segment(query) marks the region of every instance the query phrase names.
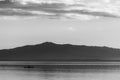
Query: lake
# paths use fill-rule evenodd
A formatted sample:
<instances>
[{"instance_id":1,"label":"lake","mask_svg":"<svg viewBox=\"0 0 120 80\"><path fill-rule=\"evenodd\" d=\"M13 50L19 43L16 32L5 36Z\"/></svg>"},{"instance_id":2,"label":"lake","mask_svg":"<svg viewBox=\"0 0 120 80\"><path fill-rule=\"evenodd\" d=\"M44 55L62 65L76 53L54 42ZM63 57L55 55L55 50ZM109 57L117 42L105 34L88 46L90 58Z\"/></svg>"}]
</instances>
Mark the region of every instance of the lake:
<instances>
[{"instance_id":1,"label":"lake","mask_svg":"<svg viewBox=\"0 0 120 80\"><path fill-rule=\"evenodd\" d=\"M120 80L120 62L34 62L16 61L1 61L0 64L0 80Z\"/></svg>"}]
</instances>

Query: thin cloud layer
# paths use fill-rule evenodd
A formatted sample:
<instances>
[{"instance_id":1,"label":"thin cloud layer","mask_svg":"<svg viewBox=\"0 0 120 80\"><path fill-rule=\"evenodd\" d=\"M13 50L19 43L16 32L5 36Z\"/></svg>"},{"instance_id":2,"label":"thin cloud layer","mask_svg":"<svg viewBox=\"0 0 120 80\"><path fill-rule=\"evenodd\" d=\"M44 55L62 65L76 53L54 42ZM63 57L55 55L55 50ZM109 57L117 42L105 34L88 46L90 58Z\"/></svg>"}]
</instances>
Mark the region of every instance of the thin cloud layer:
<instances>
[{"instance_id":1,"label":"thin cloud layer","mask_svg":"<svg viewBox=\"0 0 120 80\"><path fill-rule=\"evenodd\" d=\"M100 18L104 17L113 18L119 18L120 16L120 1L118 0L90 0L92 1L88 0L0 0L0 16L1 18L6 17L4 18L9 17L7 18L14 17L24 18L35 17L37 18L42 17L52 18L63 19L61 18L68 19L73 19L88 20Z\"/></svg>"}]
</instances>

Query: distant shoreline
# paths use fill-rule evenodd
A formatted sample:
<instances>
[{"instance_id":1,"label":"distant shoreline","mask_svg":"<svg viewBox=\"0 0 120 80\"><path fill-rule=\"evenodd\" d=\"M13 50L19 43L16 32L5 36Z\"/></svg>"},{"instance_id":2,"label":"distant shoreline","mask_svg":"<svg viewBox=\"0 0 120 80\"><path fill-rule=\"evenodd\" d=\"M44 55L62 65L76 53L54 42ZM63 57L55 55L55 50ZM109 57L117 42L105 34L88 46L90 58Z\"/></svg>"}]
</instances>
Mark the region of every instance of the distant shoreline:
<instances>
[{"instance_id":1,"label":"distant shoreline","mask_svg":"<svg viewBox=\"0 0 120 80\"><path fill-rule=\"evenodd\" d=\"M112 62L108 61L110 62L106 61L100 61L102 62L98 61L87 61L89 62L85 61L75 62L70 61L72 62L64 61L59 62L61 61L57 62L59 61L0 61L0 65L7 65L5 66L10 65L17 65L15 66L20 65L39 65L37 66L42 65L119 65L120 67L120 61L118 62L112 61L114 62L110 61Z\"/></svg>"}]
</instances>

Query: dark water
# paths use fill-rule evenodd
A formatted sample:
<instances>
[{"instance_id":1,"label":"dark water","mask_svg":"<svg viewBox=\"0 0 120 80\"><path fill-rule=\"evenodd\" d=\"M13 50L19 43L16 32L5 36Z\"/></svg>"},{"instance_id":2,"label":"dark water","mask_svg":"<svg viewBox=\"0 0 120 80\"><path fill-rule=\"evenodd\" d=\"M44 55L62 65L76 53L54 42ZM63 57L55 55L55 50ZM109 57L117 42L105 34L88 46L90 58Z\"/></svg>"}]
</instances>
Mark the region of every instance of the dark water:
<instances>
[{"instance_id":1,"label":"dark water","mask_svg":"<svg viewBox=\"0 0 120 80\"><path fill-rule=\"evenodd\" d=\"M0 80L120 80L120 65L117 63L112 64L114 63L112 63L108 65L103 65L98 63L94 64L94 65L89 63L89 65L80 65L80 62L77 66L77 64L71 65L58 65L60 64L52 65L54 64L50 65L51 64L47 65L48 64L44 65L43 64L39 65L30 65L32 64L28 65L27 64L25 65L12 65L8 64L10 65L5 65L1 64L0 67Z\"/></svg>"}]
</instances>

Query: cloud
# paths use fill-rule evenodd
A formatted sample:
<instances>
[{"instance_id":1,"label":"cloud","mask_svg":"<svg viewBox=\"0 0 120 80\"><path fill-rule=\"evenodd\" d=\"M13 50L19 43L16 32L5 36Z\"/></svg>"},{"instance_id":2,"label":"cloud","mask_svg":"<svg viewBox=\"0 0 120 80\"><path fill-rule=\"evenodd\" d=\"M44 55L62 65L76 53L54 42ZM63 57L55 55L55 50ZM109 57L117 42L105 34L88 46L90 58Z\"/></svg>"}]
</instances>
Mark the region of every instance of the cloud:
<instances>
[{"instance_id":1,"label":"cloud","mask_svg":"<svg viewBox=\"0 0 120 80\"><path fill-rule=\"evenodd\" d=\"M84 0L1 0L0 3L0 17L5 17L9 16L14 17L23 17L27 18L32 17L40 17L44 16L49 18L53 18L60 19L60 18L73 19L87 20L96 19L104 17L113 18L119 18L120 16L120 6L117 4L120 4L120 2L117 0L113 3L111 3L111 0L101 0L97 2L84 2Z\"/></svg>"}]
</instances>

